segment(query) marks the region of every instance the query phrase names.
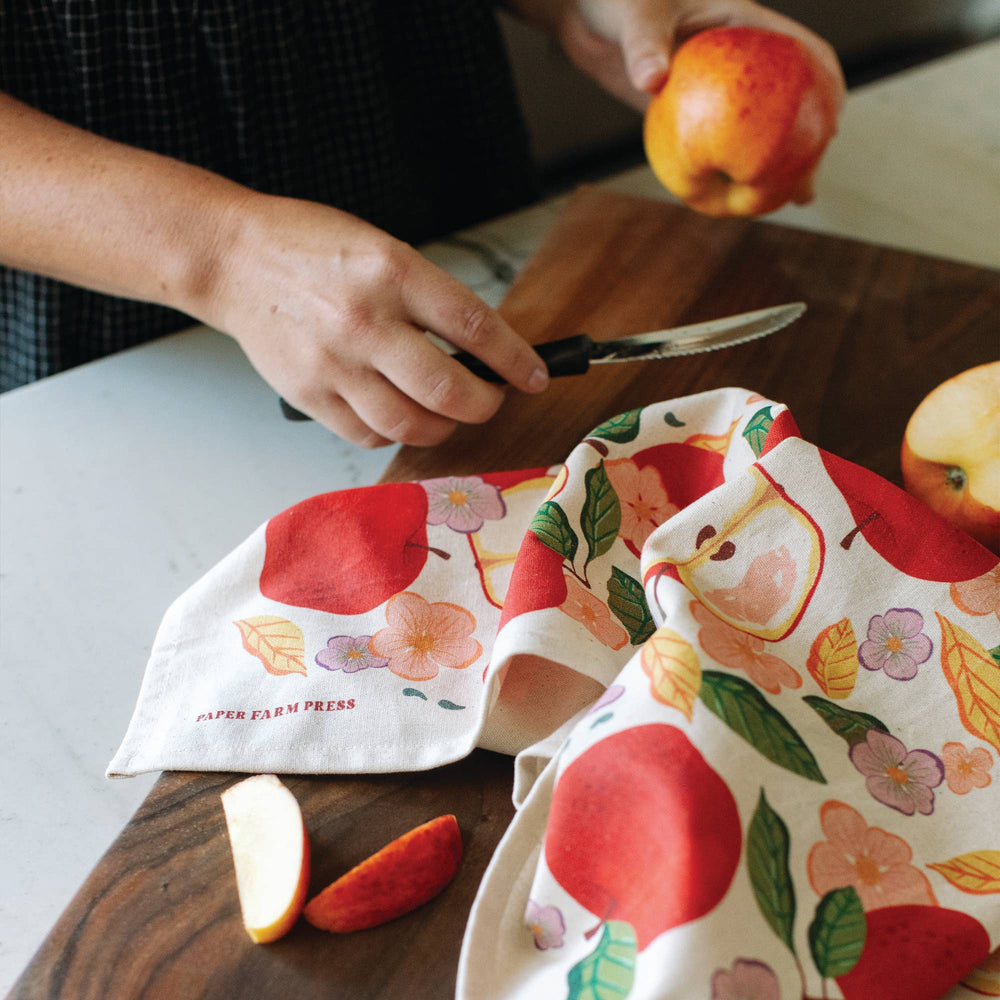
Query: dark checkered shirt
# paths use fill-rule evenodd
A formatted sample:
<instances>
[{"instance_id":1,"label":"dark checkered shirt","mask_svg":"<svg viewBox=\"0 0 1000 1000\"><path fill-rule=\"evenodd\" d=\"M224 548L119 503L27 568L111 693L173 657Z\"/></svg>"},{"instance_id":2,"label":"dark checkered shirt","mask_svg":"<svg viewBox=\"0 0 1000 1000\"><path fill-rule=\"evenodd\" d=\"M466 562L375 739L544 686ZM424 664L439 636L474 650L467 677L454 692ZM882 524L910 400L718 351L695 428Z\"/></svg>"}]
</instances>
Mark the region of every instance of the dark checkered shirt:
<instances>
[{"instance_id":1,"label":"dark checkered shirt","mask_svg":"<svg viewBox=\"0 0 1000 1000\"><path fill-rule=\"evenodd\" d=\"M409 242L419 242L522 205L536 195L527 142L492 5L486 0L29 0L0 0L0 89L45 112L106 137L203 166L260 191L320 201L354 213ZM0 391L13 387L189 325L190 318L160 307L113 298L0 266Z\"/></svg>"}]
</instances>

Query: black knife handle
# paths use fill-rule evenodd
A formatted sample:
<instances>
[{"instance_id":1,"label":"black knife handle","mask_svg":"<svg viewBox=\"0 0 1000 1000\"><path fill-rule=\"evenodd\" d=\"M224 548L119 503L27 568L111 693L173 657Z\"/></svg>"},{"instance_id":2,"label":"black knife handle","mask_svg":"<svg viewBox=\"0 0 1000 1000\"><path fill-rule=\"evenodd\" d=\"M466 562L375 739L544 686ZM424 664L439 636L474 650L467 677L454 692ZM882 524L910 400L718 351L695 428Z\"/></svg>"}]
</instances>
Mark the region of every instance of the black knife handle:
<instances>
[{"instance_id":1,"label":"black knife handle","mask_svg":"<svg viewBox=\"0 0 1000 1000\"><path fill-rule=\"evenodd\" d=\"M283 415L287 420L299 422L312 420L313 419L296 408L290 405L284 398L280 398L279 403Z\"/></svg>"},{"instance_id":2,"label":"black knife handle","mask_svg":"<svg viewBox=\"0 0 1000 1000\"><path fill-rule=\"evenodd\" d=\"M546 365L550 376L554 377L584 374L588 371L590 363L590 349L593 342L589 336L583 334L533 346ZM478 358L466 352L460 352L451 356L457 361L462 364L475 375L487 381L496 383L504 381L497 374ZM279 400L282 413L289 421L307 421L312 419L282 399Z\"/></svg>"},{"instance_id":3,"label":"black knife handle","mask_svg":"<svg viewBox=\"0 0 1000 1000\"><path fill-rule=\"evenodd\" d=\"M584 334L532 346L546 364L549 374L553 377L584 374L589 370L591 338ZM459 352L452 356L477 376L491 382L499 382L503 380L479 359L465 352Z\"/></svg>"}]
</instances>

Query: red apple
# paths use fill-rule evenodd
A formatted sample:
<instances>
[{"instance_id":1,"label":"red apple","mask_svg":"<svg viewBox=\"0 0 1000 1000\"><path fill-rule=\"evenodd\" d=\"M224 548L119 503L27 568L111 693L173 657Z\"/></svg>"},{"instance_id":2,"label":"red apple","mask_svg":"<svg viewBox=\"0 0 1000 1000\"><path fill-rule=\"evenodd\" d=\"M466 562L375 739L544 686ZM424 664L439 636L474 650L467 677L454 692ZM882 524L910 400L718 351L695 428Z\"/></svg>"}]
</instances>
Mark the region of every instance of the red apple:
<instances>
[{"instance_id":1,"label":"red apple","mask_svg":"<svg viewBox=\"0 0 1000 1000\"><path fill-rule=\"evenodd\" d=\"M406 914L440 893L454 878L462 858L461 835L455 815L443 815L419 826L393 841L329 885L305 906L304 915L307 921L319 929L337 933L345 933L372 927Z\"/></svg>"},{"instance_id":2,"label":"red apple","mask_svg":"<svg viewBox=\"0 0 1000 1000\"><path fill-rule=\"evenodd\" d=\"M787 35L746 26L713 28L693 35L675 52L667 81L648 106L643 129L647 158L655 175L673 193L696 211L715 216L752 216L771 212L789 201L806 202L812 198L812 177L829 140L835 134L843 86L841 77L835 76L804 43Z\"/></svg>"},{"instance_id":3,"label":"red apple","mask_svg":"<svg viewBox=\"0 0 1000 1000\"><path fill-rule=\"evenodd\" d=\"M427 492L418 482L384 484L322 494L299 503L270 519L265 530L265 557L259 584L262 595L282 603L340 614L361 614L373 609L411 585L425 565L429 551L426 528L428 508Z\"/></svg>"},{"instance_id":4,"label":"red apple","mask_svg":"<svg viewBox=\"0 0 1000 1000\"><path fill-rule=\"evenodd\" d=\"M938 906L902 905L876 909L866 913L867 928L864 949L860 959L851 971L836 979L845 1000L937 1000L957 985L964 976L986 958L990 949L989 936L981 924L968 914Z\"/></svg>"},{"instance_id":5,"label":"red apple","mask_svg":"<svg viewBox=\"0 0 1000 1000\"><path fill-rule=\"evenodd\" d=\"M246 779L226 789L221 796L234 863L239 901L245 929L254 942L265 943L277 940L292 928L303 908L310 874L310 855L309 842L298 803L287 787L273 774L261 774Z\"/></svg>"},{"instance_id":6,"label":"red apple","mask_svg":"<svg viewBox=\"0 0 1000 1000\"><path fill-rule=\"evenodd\" d=\"M905 489L996 553L1000 553L1000 360L966 370L941 383L924 398L912 414L905 431L901 451L902 472Z\"/></svg>"},{"instance_id":7,"label":"red apple","mask_svg":"<svg viewBox=\"0 0 1000 1000\"><path fill-rule=\"evenodd\" d=\"M635 930L639 951L667 929L692 921L712 910L726 894L739 862L743 837L736 803L729 788L679 728L657 722L617 732L590 747L563 771L555 787L544 843L546 864L557 881L575 900L601 920L626 920Z\"/></svg>"},{"instance_id":8,"label":"red apple","mask_svg":"<svg viewBox=\"0 0 1000 1000\"><path fill-rule=\"evenodd\" d=\"M996 558L967 534L942 520L922 503L875 473L829 453L820 452L824 467L848 505L855 525L849 526L839 544L848 551L858 534L890 564L910 576L920 579L944 582L958 582L984 575L996 565Z\"/></svg>"}]
</instances>

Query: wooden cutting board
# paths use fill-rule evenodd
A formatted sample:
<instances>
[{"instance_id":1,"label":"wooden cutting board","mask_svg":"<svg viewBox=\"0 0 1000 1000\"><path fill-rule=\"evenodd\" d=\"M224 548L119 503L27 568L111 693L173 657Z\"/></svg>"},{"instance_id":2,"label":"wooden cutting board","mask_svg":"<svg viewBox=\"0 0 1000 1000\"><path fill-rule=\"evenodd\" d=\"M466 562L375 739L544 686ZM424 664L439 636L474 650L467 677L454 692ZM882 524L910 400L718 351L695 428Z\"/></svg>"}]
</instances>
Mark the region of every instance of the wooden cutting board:
<instances>
[{"instance_id":1,"label":"wooden cutting board","mask_svg":"<svg viewBox=\"0 0 1000 1000\"><path fill-rule=\"evenodd\" d=\"M898 449L907 417L919 400L945 377L1000 356L1000 273L975 267L758 222L704 219L682 208L587 187L577 190L540 250L515 281L500 311L533 344L579 332L606 339L796 300L806 301L809 311L796 324L762 341L675 360L600 366L584 376L559 380L540 398L511 394L497 417L483 426L463 428L442 447L401 450L385 474L389 481L543 465L559 462L588 431L609 416L637 406L723 386L741 386L788 404L805 438L899 483ZM405 830L441 813L456 813L467 851L459 876L440 897L416 912L380 928L343 937L323 934L301 921L285 939L269 946L253 946L242 929L220 795L239 775L165 773L67 908L12 991L12 998L81 1000L309 998L452 998L463 929L483 871L511 816L511 759L478 750L464 761L429 772L400 775L286 778L302 806L313 847L312 893Z\"/></svg>"}]
</instances>

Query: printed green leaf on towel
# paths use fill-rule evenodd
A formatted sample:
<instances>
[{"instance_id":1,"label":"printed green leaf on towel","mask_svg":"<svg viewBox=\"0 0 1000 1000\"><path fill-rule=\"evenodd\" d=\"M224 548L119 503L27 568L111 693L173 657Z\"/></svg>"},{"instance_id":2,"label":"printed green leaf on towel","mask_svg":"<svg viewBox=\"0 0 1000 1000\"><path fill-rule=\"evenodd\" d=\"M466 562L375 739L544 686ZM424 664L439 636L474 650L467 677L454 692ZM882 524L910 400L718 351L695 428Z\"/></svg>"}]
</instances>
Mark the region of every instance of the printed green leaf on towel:
<instances>
[{"instance_id":1,"label":"printed green leaf on towel","mask_svg":"<svg viewBox=\"0 0 1000 1000\"><path fill-rule=\"evenodd\" d=\"M568 975L569 995L567 1000L624 1000L631 990L634 980L637 949L636 936L631 924L624 921L609 921L604 925L600 939L594 950L571 969Z\"/></svg>"},{"instance_id":2,"label":"printed green leaf on towel","mask_svg":"<svg viewBox=\"0 0 1000 1000\"><path fill-rule=\"evenodd\" d=\"M608 477L602 460L596 468L589 469L585 474L585 499L581 515L581 527L588 546L586 565L609 550L617 537L621 523L621 509L619 499Z\"/></svg>"},{"instance_id":3,"label":"printed green leaf on towel","mask_svg":"<svg viewBox=\"0 0 1000 1000\"><path fill-rule=\"evenodd\" d=\"M773 708L758 690L749 682L729 674L713 671L703 671L700 696L705 705L734 731L772 762L792 772L822 784L826 781L814 756L797 732L777 709Z\"/></svg>"}]
</instances>

